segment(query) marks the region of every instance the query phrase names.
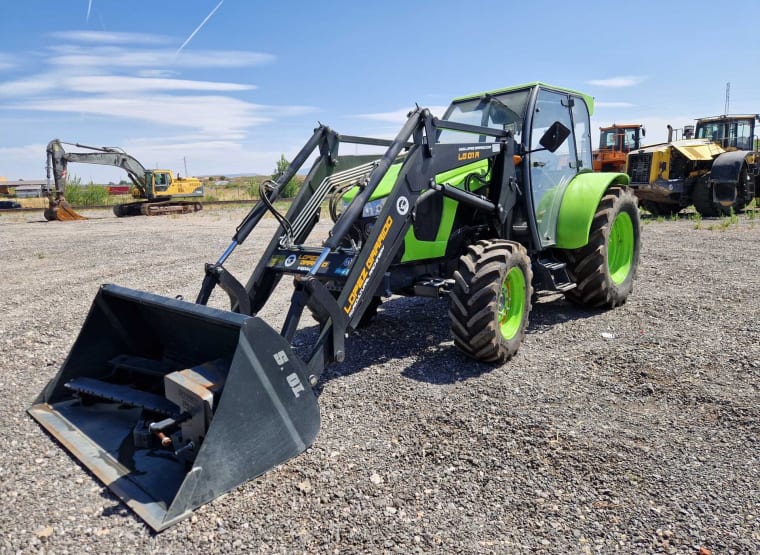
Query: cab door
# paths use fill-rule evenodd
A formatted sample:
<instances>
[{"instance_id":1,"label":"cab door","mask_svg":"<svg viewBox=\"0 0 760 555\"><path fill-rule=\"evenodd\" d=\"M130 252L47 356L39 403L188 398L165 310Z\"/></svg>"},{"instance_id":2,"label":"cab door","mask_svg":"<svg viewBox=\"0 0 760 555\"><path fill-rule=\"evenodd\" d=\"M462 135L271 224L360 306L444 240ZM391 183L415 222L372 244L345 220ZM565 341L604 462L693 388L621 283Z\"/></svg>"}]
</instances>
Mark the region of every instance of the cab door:
<instances>
[{"instance_id":1,"label":"cab door","mask_svg":"<svg viewBox=\"0 0 760 555\"><path fill-rule=\"evenodd\" d=\"M583 100L573 98L570 94L540 88L532 116L530 135L529 173L535 219L541 247L545 248L554 245L556 241L556 223L560 205L566 187L579 170L580 160L576 152L575 133L571 111L574 104ZM554 153L542 148L539 141L549 127L557 121L570 130L570 135Z\"/></svg>"}]
</instances>

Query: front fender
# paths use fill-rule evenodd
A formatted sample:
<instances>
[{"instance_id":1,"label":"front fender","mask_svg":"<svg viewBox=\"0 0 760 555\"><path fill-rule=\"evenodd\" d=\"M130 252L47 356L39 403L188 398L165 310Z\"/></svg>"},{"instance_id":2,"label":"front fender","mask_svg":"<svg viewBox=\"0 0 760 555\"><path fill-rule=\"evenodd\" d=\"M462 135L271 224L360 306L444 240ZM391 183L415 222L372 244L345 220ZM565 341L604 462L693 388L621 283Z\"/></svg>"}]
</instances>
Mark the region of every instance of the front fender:
<instances>
[{"instance_id":1,"label":"front fender","mask_svg":"<svg viewBox=\"0 0 760 555\"><path fill-rule=\"evenodd\" d=\"M627 185L631 182L628 175L620 173L585 172L577 174L569 184L562 199L557 222L556 247L564 249L574 249L582 247L588 243L590 228L599 203L606 190L613 185Z\"/></svg>"},{"instance_id":2,"label":"front fender","mask_svg":"<svg viewBox=\"0 0 760 555\"><path fill-rule=\"evenodd\" d=\"M750 151L732 151L720 154L714 161L711 168L710 177L710 181L716 183L724 183L737 184L740 176L741 170L748 156L752 154Z\"/></svg>"}]
</instances>

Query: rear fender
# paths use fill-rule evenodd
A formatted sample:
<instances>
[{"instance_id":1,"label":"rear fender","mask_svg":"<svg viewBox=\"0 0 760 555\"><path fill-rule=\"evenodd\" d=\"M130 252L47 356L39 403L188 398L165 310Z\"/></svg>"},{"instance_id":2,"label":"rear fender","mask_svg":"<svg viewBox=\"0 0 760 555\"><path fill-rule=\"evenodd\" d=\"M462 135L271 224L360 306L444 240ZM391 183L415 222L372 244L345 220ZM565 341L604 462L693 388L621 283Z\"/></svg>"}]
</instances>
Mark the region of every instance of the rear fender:
<instances>
[{"instance_id":1,"label":"rear fender","mask_svg":"<svg viewBox=\"0 0 760 555\"><path fill-rule=\"evenodd\" d=\"M710 175L710 181L714 183L726 183L737 184L743 167L748 156L753 153L745 151L732 151L723 153L716 158L712 165Z\"/></svg>"},{"instance_id":2,"label":"rear fender","mask_svg":"<svg viewBox=\"0 0 760 555\"><path fill-rule=\"evenodd\" d=\"M717 157L713 163L710 174L710 182L712 183L713 201L727 207L732 205L736 202L739 189L742 170L748 162L748 157L752 156L753 153L745 151L732 151L721 154ZM741 191L742 196L746 195L746 191Z\"/></svg>"},{"instance_id":3,"label":"rear fender","mask_svg":"<svg viewBox=\"0 0 760 555\"><path fill-rule=\"evenodd\" d=\"M577 174L567 187L561 203L557 224L556 247L564 249L574 249L582 247L588 243L589 234L594 215L601 199L607 189L613 185L626 185L630 184L630 179L626 174L618 173L608 173L587 172Z\"/></svg>"}]
</instances>

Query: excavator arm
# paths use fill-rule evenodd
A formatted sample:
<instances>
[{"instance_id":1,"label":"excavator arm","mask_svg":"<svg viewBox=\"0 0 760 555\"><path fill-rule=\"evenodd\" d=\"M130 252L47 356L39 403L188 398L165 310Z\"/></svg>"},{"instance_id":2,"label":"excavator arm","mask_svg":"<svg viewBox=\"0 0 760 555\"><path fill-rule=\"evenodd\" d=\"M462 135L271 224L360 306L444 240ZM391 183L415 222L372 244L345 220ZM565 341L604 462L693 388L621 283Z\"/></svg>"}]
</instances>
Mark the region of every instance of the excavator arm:
<instances>
[{"instance_id":1,"label":"excavator arm","mask_svg":"<svg viewBox=\"0 0 760 555\"><path fill-rule=\"evenodd\" d=\"M67 176L67 166L69 162L104 165L119 167L126 171L130 179L143 195L147 194L145 180L146 170L142 164L133 157L116 148L106 147L94 147L73 143L62 143L59 139L54 139L47 145L47 165L48 191L51 192L50 181L52 177L56 194L64 195ZM72 144L79 148L89 149L87 152L66 152L62 144Z\"/></svg>"}]
</instances>

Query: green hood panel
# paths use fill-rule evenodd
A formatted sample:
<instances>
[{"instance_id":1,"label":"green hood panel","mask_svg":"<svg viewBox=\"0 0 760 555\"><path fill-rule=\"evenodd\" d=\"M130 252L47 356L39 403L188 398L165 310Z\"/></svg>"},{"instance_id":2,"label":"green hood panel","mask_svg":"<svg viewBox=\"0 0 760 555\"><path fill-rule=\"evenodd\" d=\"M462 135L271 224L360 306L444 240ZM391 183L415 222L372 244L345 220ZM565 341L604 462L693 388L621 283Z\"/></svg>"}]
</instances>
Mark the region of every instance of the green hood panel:
<instances>
[{"instance_id":1,"label":"green hood panel","mask_svg":"<svg viewBox=\"0 0 760 555\"><path fill-rule=\"evenodd\" d=\"M628 175L621 173L607 173L585 172L579 174L571 181L566 190L561 204L557 222L556 247L564 249L574 249L582 247L588 243L590 228L599 203L606 190L612 185L628 185L630 181Z\"/></svg>"},{"instance_id":2,"label":"green hood panel","mask_svg":"<svg viewBox=\"0 0 760 555\"><path fill-rule=\"evenodd\" d=\"M482 175L486 174L488 164L486 159L478 162L453 169L436 175L436 183L448 183L454 186L461 188L465 177L471 173L478 172ZM403 163L398 163L390 166L387 172L371 196L370 201L385 197L389 195L397 179ZM343 195L343 200L350 203L359 191L359 187L354 187Z\"/></svg>"}]
</instances>

